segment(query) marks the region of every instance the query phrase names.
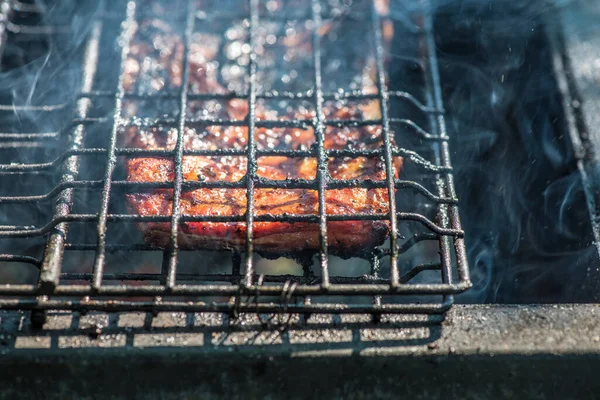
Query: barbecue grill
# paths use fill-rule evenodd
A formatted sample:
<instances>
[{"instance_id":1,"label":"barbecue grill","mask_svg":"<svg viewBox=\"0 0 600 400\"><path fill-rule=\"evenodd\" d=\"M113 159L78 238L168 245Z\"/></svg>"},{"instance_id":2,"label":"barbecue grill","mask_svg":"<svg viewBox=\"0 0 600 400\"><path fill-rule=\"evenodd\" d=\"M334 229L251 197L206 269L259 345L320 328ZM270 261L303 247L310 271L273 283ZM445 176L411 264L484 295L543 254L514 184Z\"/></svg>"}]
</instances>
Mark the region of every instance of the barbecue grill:
<instances>
[{"instance_id":1,"label":"barbecue grill","mask_svg":"<svg viewBox=\"0 0 600 400\"><path fill-rule=\"evenodd\" d=\"M247 12L234 14L209 6L204 10L191 0L169 18L185 25L184 35L185 49L181 90L176 93L141 95L125 93L122 75L135 21L144 18L144 9L131 1L97 13L83 51L81 87L75 103L6 105L4 113L39 111L41 121L47 113L75 113L72 123L56 132L6 133L3 147L21 160L27 157L21 152L67 138L48 159L23 162L10 160L1 166L4 182L42 174L54 177L59 170L61 177L45 194L31 194L31 186L23 184L23 192L2 196L0 202L17 207L47 208L55 204L51 217L25 227L7 214L0 236L12 242L43 236L47 242L42 255L22 254L2 254L2 261L33 264L39 270L38 283L1 285L1 294L20 297L4 298L1 307L39 310L56 309L122 311L145 310L295 312L397 312L442 313L452 304L452 295L469 288L469 278L448 147L432 28L427 3L412 13L424 15L422 26L410 21L394 21L401 33L412 34L423 55L417 66L422 74L422 101L410 91L386 89L382 35L382 18L372 5L363 12L355 6L341 9L353 22L368 27L377 73L377 93L364 93L359 90L327 92L323 89L322 65L328 56L321 53L319 31L323 20L332 18L319 2L313 2L287 16L284 12L261 12L259 1L249 2ZM238 19L247 21L250 49L256 49L261 18L301 21L312 24L313 79L310 90L302 92L265 91L257 86L257 60L261 57L251 52L247 71L248 93L189 93L189 39L205 21L217 20L231 27ZM181 136L173 152L118 147L118 135L121 128L135 123L123 116L122 110L127 101L144 102L162 110L167 102L178 102L176 117L145 120L142 124L176 127L180 133L190 123L214 126L246 126L249 131L247 151L229 149L185 151ZM247 210L253 210L255 188L315 189L319 194L318 215L255 215L252 211L243 216L183 216L178 205L183 191L198 187L247 189ZM316 258L311 254L292 254L303 266L293 275L257 274L251 225L257 221L308 222L319 224L320 248ZM248 225L244 251L233 251L223 273L181 273L182 252L176 240L181 221L244 222ZM360 255L371 267L359 276L348 276L346 271L330 272L327 241L327 221L388 220L390 224L389 246L366 250ZM222 156L230 155L247 157L248 172L241 182L182 182L182 157L186 155ZM388 215L366 214L325 215L325 190L350 187L386 188L390 198ZM119 164L126 157L171 156L177 166L174 183L136 183L118 179ZM143 216L117 210L118 195L136 187L174 188L172 215ZM319 161L315 181L292 179L276 181L256 176L258 156L314 157ZM323 145L325 127L357 127L371 125L382 127L384 145L378 150L326 150ZM384 157L387 180L332 180L326 172L327 157ZM254 141L256 127L314 129L317 145L310 149L257 151ZM120 226L134 222L171 222L171 244L164 250L141 243L116 243L110 240ZM249 109L247 120L192 119L185 113L190 101L221 101L230 99L247 100ZM327 101L359 102L377 98L381 109L381 120L325 120L322 106ZM308 103L316 112L314 120L256 120L255 109L258 100ZM115 253L162 252L160 271L140 272L119 262L119 270L108 254ZM421 182L429 182L431 189L414 180L393 178L392 157L400 155L421 170ZM433 210L429 216L410 210L400 212L395 199L410 190L420 194ZM408 265L412 260L400 257L422 242L437 243L439 256L426 263ZM98 70L99 60L107 59L105 42L120 44L120 65L111 77ZM9 24L9 34L30 39L66 31L66 27L23 28ZM413 149L392 146L392 129L405 135L417 135L428 152L422 155ZM66 271L64 267L70 253L94 252L91 270ZM407 102L427 125L421 126L406 115L393 116L393 105ZM9 10L9 18L39 11L20 5ZM425 271L440 271L424 283L413 279ZM94 163L103 165L102 179L84 179L95 173ZM411 300L413 295L429 295L432 300L424 303ZM400 227L406 220L421 225L420 229ZM121 25L121 32L115 38L106 30ZM107 140L94 138L101 131L111 132ZM221 296L220 300L207 301L196 296ZM109 91L99 82L117 82ZM89 242L81 242L80 237L95 238ZM77 196L90 204L77 204ZM187 263L198 261L187 256Z\"/></svg>"},{"instance_id":2,"label":"barbecue grill","mask_svg":"<svg viewBox=\"0 0 600 400\"><path fill-rule=\"evenodd\" d=\"M515 302L597 301L599 253L596 117L600 96L597 86L598 32L591 28L600 14L597 3L524 5L468 2L458 11L453 1L394 1L388 10L385 1L279 0L238 2L179 0L166 7L160 0L119 0L82 4L86 2L0 0L0 141L0 340L2 397L142 396L237 397L312 397L314 388L323 397L396 397L400 392L415 398L491 397L570 398L595 397L600 332L597 304L541 305L466 305L457 303L490 301L489 293L497 294L500 280L518 280L529 296L493 297ZM566 153L555 173L535 178L547 184L563 172L570 179L554 216L551 205L542 213L544 237L531 235L529 248L521 238L508 246L513 258L525 253L526 269L511 277L499 242L488 243L487 231L504 228L472 223L475 218L518 224L518 218L494 218L493 205L480 206L491 197L475 178L469 184L461 158L473 149L460 140L473 140L483 155L492 159L494 135L464 133L469 127L456 122L463 107L452 85L477 93L486 68L476 65L460 83L449 49L455 45L460 56L472 46L472 25L481 24L482 46L507 46L503 53L484 55L512 62L512 45L520 43L522 53L543 55L511 67L528 74L549 73L539 96L553 103L510 113L534 120L546 106L556 128L548 142L524 144L510 136L499 169L511 162L510 155L548 147L551 153ZM126 59L137 36L136 25L149 21L170 23L184 42L180 86L137 92L125 89ZM278 254L262 251L253 241L253 225L260 222L309 223L319 227L319 250ZM235 82L224 92L196 92L189 77L194 37L207 34L219 35L218 68L232 67ZM328 245L328 221L385 221L391 232L383 245L364 249L347 259L333 255ZM238 222L247 225L243 249L189 249L176 240L186 222ZM245 190L248 213L231 216L186 216L178 203L185 193L198 188ZM386 189L387 214L326 214L326 191L344 188ZM184 180L183 159L190 156L243 157L248 171L239 182ZM256 214L255 193L266 188L316 191L319 212L304 214ZM247 128L249 142L245 149L188 150L183 142L186 127ZM276 157L316 159L316 178L271 180L257 174L260 157ZM338 180L328 174L330 158L381 158L386 180ZM332 150L324 145L328 129L359 129L367 126L381 129L382 148ZM126 161L150 156L174 160L175 178L168 182L133 182L127 178ZM313 131L315 145L297 150L259 149L255 135L262 128ZM174 150L150 150L124 146L120 136L131 127L177 131ZM172 214L147 216L133 213L126 203L128 194L161 189L173 191ZM290 31L307 33L310 65L270 63L267 52L285 60L280 41ZM379 119L332 119L324 110L372 102L378 106ZM539 272L551 268L551 261L560 265L566 296L552 298ZM140 223L169 224L169 245L162 247L144 241ZM233 100L247 103L248 113L245 119L223 119L211 110ZM314 118L261 118L256 111L265 106L281 109L314 111ZM523 23L513 36L506 26L493 33L482 17L495 12ZM368 91L353 83L355 63L372 67L376 90ZM502 94L484 93L489 104L476 104L477 112L490 119ZM528 84L511 77L507 69L490 73L508 87ZM337 64L335 49L350 42L346 63ZM232 61L230 32L235 39L245 62ZM394 178L394 157L404 158L399 178ZM341 29L333 39L324 32L331 23ZM544 163L543 157L525 157L526 163ZM561 256L555 259L545 250L553 245ZM542 282L527 287L523 275ZM525 163L523 176L535 167Z\"/></svg>"}]
</instances>

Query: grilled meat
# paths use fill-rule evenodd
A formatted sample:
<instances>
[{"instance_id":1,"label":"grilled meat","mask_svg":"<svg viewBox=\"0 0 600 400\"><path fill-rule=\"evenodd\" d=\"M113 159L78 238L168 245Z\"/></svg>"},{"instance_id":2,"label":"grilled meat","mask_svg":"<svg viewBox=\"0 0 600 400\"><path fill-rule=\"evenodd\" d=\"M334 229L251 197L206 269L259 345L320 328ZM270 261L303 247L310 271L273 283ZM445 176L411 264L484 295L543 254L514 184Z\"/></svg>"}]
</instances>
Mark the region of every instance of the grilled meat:
<instances>
[{"instance_id":1,"label":"grilled meat","mask_svg":"<svg viewBox=\"0 0 600 400\"><path fill-rule=\"evenodd\" d=\"M140 23L125 65L124 87L129 92L150 94L179 88L183 83L182 71L183 47L182 37L165 21L150 20ZM236 36L234 26L222 36L198 33L193 36L189 57L190 68L189 89L190 93L225 93L229 89L238 89L246 84L243 78L226 74L232 65L243 64L247 48L242 46L237 58L220 68L217 60L220 49L229 48L238 42L227 42L227 38L246 40L242 33ZM319 227L318 223L256 222L252 225L255 250L273 253L293 252L319 249ZM389 229L389 221L356 221L327 222L327 240L331 254L347 256L380 244L385 240ZM243 216L246 212L246 189L211 189L203 188L183 191L180 204L182 216ZM246 236L245 222L182 222L179 229L178 245L185 248L243 248ZM254 215L318 215L318 194L316 190L279 188L275 189L257 188L254 199ZM184 181L224 182L238 182L246 177L247 158L238 156L183 156L182 168ZM387 213L389 209L387 189L346 188L326 191L326 213L332 215ZM248 128L241 126L207 126L201 123L188 123L182 137L185 150L247 149ZM289 157L270 156L257 158L257 177L273 180L301 179L316 180L317 159L313 157ZM308 150L316 146L315 133L312 128L255 128L256 150ZM324 145L325 149L379 149L382 145L382 134L380 125L358 127L326 127ZM384 180L386 176L382 156L372 157L329 157L328 172L332 179L347 180ZM177 141L177 129L158 125L133 124L122 130L123 145L147 149L174 149ZM127 162L127 180L134 182L172 182L175 174L174 159L162 157L130 158ZM249 112L246 100L234 99L225 101L190 101L187 110L188 117L244 120ZM143 215L170 215L172 210L173 189L152 189L129 194L128 201L133 212ZM324 104L325 119L348 120L380 119L378 100L351 102L330 100ZM307 105L293 106L288 102L280 102L274 105L262 100L257 105L256 112L258 120L314 119L316 112ZM309 34L291 39L286 35L280 40L287 55L298 64L306 63L302 57L310 59L311 44ZM147 242L163 247L169 244L170 223L140 223ZM367 59L358 79L362 89L373 92L372 61ZM148 112L143 104L131 102L125 105L126 116L140 116ZM273 87L272 75L266 72L258 75L260 87ZM401 168L402 158L394 158L394 166L396 178ZM297 84L312 84L312 78L302 78ZM309 74L298 69L296 77ZM166 113L176 115L177 111L165 109ZM328 25L323 34L335 27ZM263 54L268 54L269 48L263 48ZM278 56L274 51L272 60Z\"/></svg>"}]
</instances>

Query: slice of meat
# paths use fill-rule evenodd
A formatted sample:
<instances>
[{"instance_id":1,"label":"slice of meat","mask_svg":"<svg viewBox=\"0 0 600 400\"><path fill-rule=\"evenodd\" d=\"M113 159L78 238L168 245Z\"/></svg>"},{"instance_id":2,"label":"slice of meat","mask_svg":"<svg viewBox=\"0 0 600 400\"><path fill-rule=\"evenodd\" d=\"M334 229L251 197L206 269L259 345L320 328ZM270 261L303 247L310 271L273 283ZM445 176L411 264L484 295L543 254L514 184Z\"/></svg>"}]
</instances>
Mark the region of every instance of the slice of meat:
<instances>
[{"instance_id":1,"label":"slice of meat","mask_svg":"<svg viewBox=\"0 0 600 400\"><path fill-rule=\"evenodd\" d=\"M182 84L181 67L183 54L182 39L168 23L148 21L140 24L127 61L124 82L126 90L144 94L179 88ZM253 226L253 241L255 250L272 253L288 253L319 249L319 227L318 223L255 222ZM328 221L327 226L327 241L330 253L347 256L383 243L389 231L389 221L350 220L346 221ZM183 248L244 248L246 236L246 222L182 222L179 228L178 243ZM221 80L214 64L218 48L228 45L217 35L194 35L190 53L190 92L195 93L225 93L229 82ZM181 199L181 213L185 216L244 216L246 212L246 189L200 189L183 191ZM255 189L253 215L318 215L318 191L311 189ZM325 193L327 215L338 215L386 213L390 210L387 189L356 188L328 189ZM209 157L199 156L183 156L182 169L184 181L238 182L246 176L247 158L238 156ZM203 150L227 148L242 150L247 148L248 127L203 126L199 124L189 124L183 133L184 149ZM271 157L258 157L258 177L274 180L299 179L316 180L317 160L313 157ZM326 127L324 148L329 149L380 149L383 143L381 125L365 126ZM328 172L332 179L382 181L386 179L383 157L361 157L329 157ZM284 149L291 150L307 150L315 147L315 135L312 128L256 128L255 141L258 150ZM122 131L122 144L136 148L174 150L177 140L176 128L130 126ZM127 162L127 180L134 182L172 182L175 174L173 159L161 157L130 158ZM128 202L132 212L146 216L171 215L173 203L173 189L153 189L128 194ZM328 101L324 106L325 118L341 120L380 119L378 100L352 102ZM220 104L201 102L188 108L189 115L205 115L209 108L212 117L241 120L246 117L248 110L247 101L236 99ZM314 110L298 109L286 104L274 107L261 103L256 108L258 119L315 119ZM140 225L147 242L160 247L168 246L171 223L145 223ZM372 68L372 60L366 60L363 70L363 91L375 92L368 70ZM126 104L125 109L130 117L143 111L140 105ZM395 178L400 173L402 158L393 159ZM308 48L306 57L310 58L310 37L299 44Z\"/></svg>"}]
</instances>

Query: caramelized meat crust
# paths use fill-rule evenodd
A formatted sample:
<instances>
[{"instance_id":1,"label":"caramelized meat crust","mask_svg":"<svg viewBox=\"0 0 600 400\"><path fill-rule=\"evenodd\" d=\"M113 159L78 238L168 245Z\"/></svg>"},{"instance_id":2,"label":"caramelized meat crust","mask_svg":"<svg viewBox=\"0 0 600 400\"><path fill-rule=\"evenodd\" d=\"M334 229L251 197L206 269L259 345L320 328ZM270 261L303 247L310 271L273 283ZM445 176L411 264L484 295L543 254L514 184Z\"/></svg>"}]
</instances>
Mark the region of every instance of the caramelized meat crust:
<instances>
[{"instance_id":1,"label":"caramelized meat crust","mask_svg":"<svg viewBox=\"0 0 600 400\"><path fill-rule=\"evenodd\" d=\"M148 21L140 24L125 65L124 87L127 91L148 94L181 87L183 81L181 68L183 53L182 39L168 23ZM319 227L318 223L255 222L253 226L253 242L256 250L272 253L285 253L319 249ZM347 256L383 243L389 231L389 221L328 221L327 226L327 241L330 253ZM185 216L243 216L247 212L246 188L183 190L180 202L181 213ZM244 248L246 236L246 222L182 222L179 228L178 246L185 248ZM218 47L225 45L218 36L195 35L190 50L190 93L225 93L228 81L221 77L214 63ZM254 193L254 215L318 215L318 191L313 189L257 188ZM183 181L224 182L238 182L246 178L247 158L243 156L186 156L182 160ZM389 209L388 189L354 188L328 189L325 193L327 214L335 215L388 213ZM241 126L207 126L202 123L188 123L183 133L183 145L186 150L247 149L249 128ZM271 180L316 179L317 159L313 157L294 157L266 156L257 158L257 177ZM316 146L315 132L312 127L302 128L255 128L256 150L308 150ZM380 125L326 127L324 149L380 149L383 143ZM362 157L329 157L328 172L333 180L385 180L385 165L382 156ZM157 125L150 127L132 124L121 131L121 145L152 150L173 150L177 142L177 129ZM139 157L126 160L127 179L132 182L173 182L175 174L174 159L165 157ZM241 121L249 114L246 100L233 99L225 101L191 101L186 110L189 118L204 117ZM128 194L128 203L132 212L146 216L171 215L173 203L173 189L150 189ZM378 100L368 100L359 102L331 101L324 104L324 118L339 120L376 120L380 118ZM258 120L315 119L315 112L307 107L292 107L286 104L273 107L265 102L258 102L256 112ZM162 247L169 244L170 223L140 223L146 242ZM144 104L126 103L124 109L127 117L145 114ZM364 72L362 89L373 92L374 86L368 72ZM307 57L310 57L310 39L294 38L295 45L309 47ZM402 163L402 158L393 159L394 173L397 179Z\"/></svg>"}]
</instances>

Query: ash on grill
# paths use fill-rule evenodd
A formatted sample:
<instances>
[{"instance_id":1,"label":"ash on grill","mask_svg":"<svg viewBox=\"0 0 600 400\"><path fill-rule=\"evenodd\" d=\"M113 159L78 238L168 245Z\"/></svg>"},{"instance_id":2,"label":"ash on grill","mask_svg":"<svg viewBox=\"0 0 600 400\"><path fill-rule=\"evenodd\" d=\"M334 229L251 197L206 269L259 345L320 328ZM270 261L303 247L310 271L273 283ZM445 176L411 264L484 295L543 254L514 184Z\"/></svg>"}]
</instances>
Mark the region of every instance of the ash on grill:
<instances>
[{"instance_id":1,"label":"ash on grill","mask_svg":"<svg viewBox=\"0 0 600 400\"><path fill-rule=\"evenodd\" d=\"M11 273L2 275L0 307L37 309L158 310L345 312L444 312L452 302L452 295L470 287L448 149L429 2L399 2L404 11L390 16L385 2L251 1L241 4L184 1L170 7L157 1L109 2L99 9L72 10L86 17L84 44L68 39L74 32L57 26L29 30L12 25L6 41L28 35L63 44L61 56L70 55L68 72L77 64L80 78L64 81L64 88L76 81L80 87L63 90L61 107L48 107L48 95L1 108L15 132L1 135L2 147L13 154L0 168L3 193L0 200L10 211L2 214L0 237L5 254L0 255ZM204 252L175 239L202 226L239 227L241 234L233 243ZM220 191L238 198L238 212L188 212L185 202L191 193L202 193L205 202ZM264 193L310 193L309 207L299 213L265 212ZM291 231L302 226L309 240L297 246L282 240L265 247L261 241L262 228L280 225ZM335 208L332 204L338 193L375 195L382 204ZM148 213L136 203L142 194L163 194L164 210ZM22 18L25 13L52 22L58 7L45 16L39 8L13 6L7 18ZM355 233L353 251L344 253L336 239L347 233ZM141 160L143 169L154 163L151 171L168 173L137 180L145 170L130 173ZM406 87L399 91L387 91L386 76L394 75ZM13 121L21 109L32 125L30 133ZM63 121L72 112L76 118L47 134L48 127ZM233 162L233 168L221 171L213 160ZM389 240L382 245L381 227L389 231ZM208 168L189 167L195 162L206 162ZM348 262L331 255L357 256ZM267 164L277 156L277 169ZM24 67L14 73L28 76ZM146 231L145 241L137 226Z\"/></svg>"}]
</instances>

